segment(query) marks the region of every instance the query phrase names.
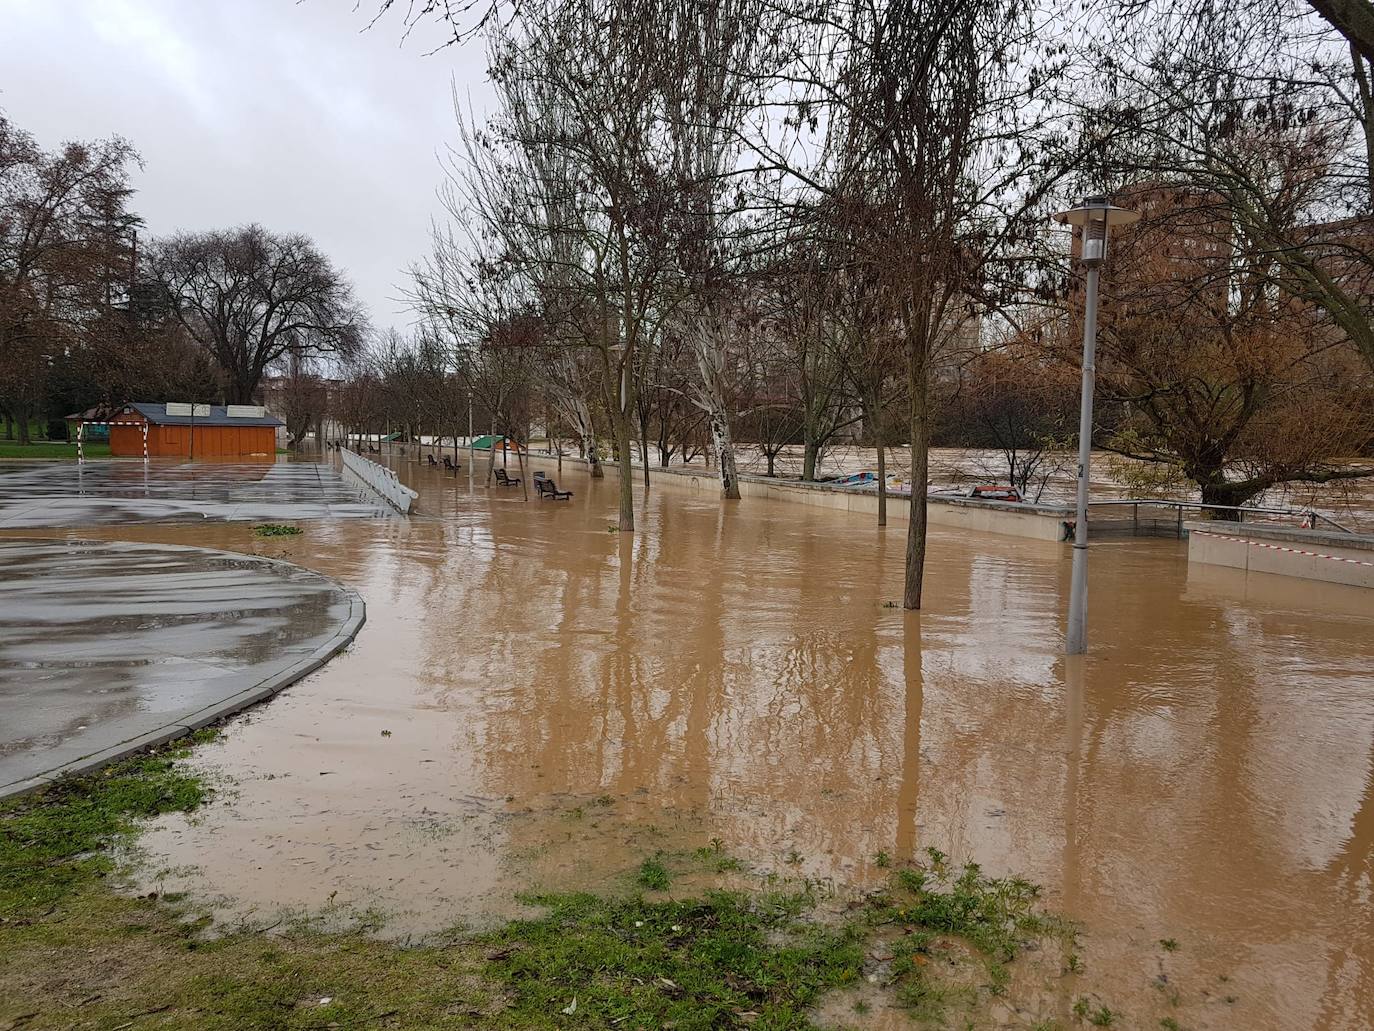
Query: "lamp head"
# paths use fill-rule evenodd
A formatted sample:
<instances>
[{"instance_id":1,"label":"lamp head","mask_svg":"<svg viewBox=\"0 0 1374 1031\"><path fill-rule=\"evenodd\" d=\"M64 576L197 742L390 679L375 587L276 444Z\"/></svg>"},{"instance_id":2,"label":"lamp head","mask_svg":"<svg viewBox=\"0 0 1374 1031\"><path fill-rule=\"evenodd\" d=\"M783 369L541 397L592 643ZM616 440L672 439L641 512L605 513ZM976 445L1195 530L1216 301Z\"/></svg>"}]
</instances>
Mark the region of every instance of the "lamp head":
<instances>
[{"instance_id":1,"label":"lamp head","mask_svg":"<svg viewBox=\"0 0 1374 1031\"><path fill-rule=\"evenodd\" d=\"M1107 197L1095 195L1084 198L1079 206L1056 214L1053 218L1062 223L1082 227L1082 244L1081 261L1090 267L1101 264L1105 260L1110 227L1131 224L1141 217L1136 211L1112 205Z\"/></svg>"}]
</instances>

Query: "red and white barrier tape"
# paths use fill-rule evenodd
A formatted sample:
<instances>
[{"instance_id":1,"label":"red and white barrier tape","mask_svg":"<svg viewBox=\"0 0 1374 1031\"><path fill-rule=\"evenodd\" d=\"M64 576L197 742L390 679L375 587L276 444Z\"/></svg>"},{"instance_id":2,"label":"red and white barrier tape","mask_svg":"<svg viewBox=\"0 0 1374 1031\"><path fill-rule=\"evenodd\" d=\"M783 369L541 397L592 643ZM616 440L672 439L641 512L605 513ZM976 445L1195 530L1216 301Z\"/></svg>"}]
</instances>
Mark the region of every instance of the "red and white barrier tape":
<instances>
[{"instance_id":1,"label":"red and white barrier tape","mask_svg":"<svg viewBox=\"0 0 1374 1031\"><path fill-rule=\"evenodd\" d=\"M1374 562L1337 556L1261 542L1251 539L1220 534L1210 531L1194 530L1190 533L1209 536L1224 540L1248 544L1256 547L1330 560L1367 567L1374 567Z\"/></svg>"}]
</instances>

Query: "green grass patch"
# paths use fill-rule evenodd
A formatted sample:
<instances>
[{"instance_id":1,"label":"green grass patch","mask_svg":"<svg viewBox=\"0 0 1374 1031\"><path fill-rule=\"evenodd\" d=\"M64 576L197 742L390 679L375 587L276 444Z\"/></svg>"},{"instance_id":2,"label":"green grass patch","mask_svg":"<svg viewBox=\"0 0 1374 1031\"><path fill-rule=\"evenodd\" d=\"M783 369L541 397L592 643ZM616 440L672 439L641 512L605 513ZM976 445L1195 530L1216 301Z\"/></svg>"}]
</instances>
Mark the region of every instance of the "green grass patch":
<instances>
[{"instance_id":1,"label":"green grass patch","mask_svg":"<svg viewBox=\"0 0 1374 1031\"><path fill-rule=\"evenodd\" d=\"M737 893L710 893L701 899L682 901L609 900L586 894L535 897L528 900L549 909L542 918L516 922L485 940L493 958L490 969L512 992L509 1014L514 1026L556 1026L561 1015L569 1027L666 1027L704 1029L747 1025L772 1029L813 1027L806 1013L823 991L856 982L863 959L858 928L828 928L799 921L811 901L803 895L755 897Z\"/></svg>"},{"instance_id":2,"label":"green grass patch","mask_svg":"<svg viewBox=\"0 0 1374 1031\"><path fill-rule=\"evenodd\" d=\"M300 527L287 524L268 523L254 526L253 531L256 536L263 537L277 537L298 535L303 532Z\"/></svg>"},{"instance_id":3,"label":"green grass patch","mask_svg":"<svg viewBox=\"0 0 1374 1031\"><path fill-rule=\"evenodd\" d=\"M1012 960L1027 940L1066 931L1064 924L1039 912L1039 887L1021 878L993 878L985 876L977 864L969 862L955 871L940 852L928 849L929 863L898 869L894 878L897 894L886 904L874 910L874 920L903 924L959 937L984 954L1005 963Z\"/></svg>"},{"instance_id":4,"label":"green grass patch","mask_svg":"<svg viewBox=\"0 0 1374 1031\"><path fill-rule=\"evenodd\" d=\"M1011 978L1007 966L1030 944L1051 937L1071 946L1073 935L1070 925L1038 909L1039 887L1020 878L995 878L984 875L978 865L971 862L955 868L939 850L929 849L926 862L895 870L890 891L873 899L866 916L870 925L900 934L892 944L890 987L898 1000L919 1022L944 1022L946 1009L953 1004L971 1007L985 994L992 996L1006 995ZM934 980L929 972L936 953L950 954L948 947L953 940L964 944L980 957L981 969L975 983L955 984Z\"/></svg>"},{"instance_id":5,"label":"green grass patch","mask_svg":"<svg viewBox=\"0 0 1374 1031\"><path fill-rule=\"evenodd\" d=\"M0 440L0 459L67 459L74 460L78 457L76 443L39 441L26 445L11 441ZM83 453L86 458L110 458L109 443L89 443L83 445Z\"/></svg>"},{"instance_id":6,"label":"green grass patch","mask_svg":"<svg viewBox=\"0 0 1374 1031\"><path fill-rule=\"evenodd\" d=\"M137 821L168 812L193 810L204 800L207 790L199 779L187 773L180 764L193 744L211 739L216 732L207 729L164 751L128 759L91 775L63 781L39 793L0 803L0 917L22 917L60 902L67 891L109 872L110 861L103 847L137 829Z\"/></svg>"},{"instance_id":7,"label":"green grass patch","mask_svg":"<svg viewBox=\"0 0 1374 1031\"><path fill-rule=\"evenodd\" d=\"M1079 1021L1084 1021L1095 1027L1110 1027L1114 1025L1120 1015L1104 1005L1095 1005L1084 997L1079 997L1075 1002L1073 1008L1073 1014Z\"/></svg>"},{"instance_id":8,"label":"green grass patch","mask_svg":"<svg viewBox=\"0 0 1374 1031\"><path fill-rule=\"evenodd\" d=\"M695 858L709 870L718 874L722 873L743 871L743 864L735 857L731 856L724 851L722 842L718 839L712 839L711 845L698 848L693 852Z\"/></svg>"},{"instance_id":9,"label":"green grass patch","mask_svg":"<svg viewBox=\"0 0 1374 1031\"><path fill-rule=\"evenodd\" d=\"M644 859L641 864L637 873L636 880L639 885L650 890L661 891L667 890L670 885L670 876L660 854Z\"/></svg>"}]
</instances>

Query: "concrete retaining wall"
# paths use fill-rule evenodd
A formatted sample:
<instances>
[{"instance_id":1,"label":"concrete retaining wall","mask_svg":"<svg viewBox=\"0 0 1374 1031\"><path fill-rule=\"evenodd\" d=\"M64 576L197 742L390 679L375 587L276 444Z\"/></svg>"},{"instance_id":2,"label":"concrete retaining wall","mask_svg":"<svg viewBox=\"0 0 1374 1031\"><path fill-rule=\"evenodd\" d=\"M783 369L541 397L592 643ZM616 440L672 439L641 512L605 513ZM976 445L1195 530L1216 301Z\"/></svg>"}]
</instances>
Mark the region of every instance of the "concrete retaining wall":
<instances>
[{"instance_id":1,"label":"concrete retaining wall","mask_svg":"<svg viewBox=\"0 0 1374 1031\"><path fill-rule=\"evenodd\" d=\"M355 476L381 498L403 514L408 512L412 503L418 496L417 492L402 484L393 470L369 460L346 448L339 448L344 468Z\"/></svg>"},{"instance_id":2,"label":"concrete retaining wall","mask_svg":"<svg viewBox=\"0 0 1374 1031\"><path fill-rule=\"evenodd\" d=\"M1073 509L1065 506L1024 505L938 495L929 495L928 518L932 525L955 526L978 532L989 532L1049 541L1064 540L1064 522L1073 520ZM739 482L741 498L762 498L869 515L876 519L878 500L876 492L841 488L829 484L779 480L742 474ZM714 469L683 467L655 468L650 471L654 480L715 493L719 492L719 481ZM888 496L888 522L897 523L908 521L909 498L900 496ZM602 463L608 475L618 475L618 465ZM565 456L562 462L585 465L585 459Z\"/></svg>"},{"instance_id":3,"label":"concrete retaining wall","mask_svg":"<svg viewBox=\"0 0 1374 1031\"><path fill-rule=\"evenodd\" d=\"M1184 524L1189 536L1189 561L1232 568L1374 589L1374 537L1309 530L1244 525L1215 521L1205 522L1191 521Z\"/></svg>"}]
</instances>

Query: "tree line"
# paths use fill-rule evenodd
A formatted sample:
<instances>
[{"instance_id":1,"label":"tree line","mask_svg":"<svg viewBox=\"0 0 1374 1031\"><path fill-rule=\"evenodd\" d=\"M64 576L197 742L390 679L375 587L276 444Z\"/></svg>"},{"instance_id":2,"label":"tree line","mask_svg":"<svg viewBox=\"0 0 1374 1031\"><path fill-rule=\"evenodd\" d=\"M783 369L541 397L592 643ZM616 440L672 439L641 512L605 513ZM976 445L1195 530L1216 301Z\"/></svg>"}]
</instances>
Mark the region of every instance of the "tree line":
<instances>
[{"instance_id":1,"label":"tree line","mask_svg":"<svg viewBox=\"0 0 1374 1031\"><path fill-rule=\"evenodd\" d=\"M64 437L63 416L99 405L109 408L128 400L166 399L201 402L251 403L269 372L327 357L346 359L358 353L368 332L366 316L344 274L305 235L273 233L257 225L148 238L134 206L131 177L140 160L131 143L118 138L69 142L48 150L0 112L0 406L8 435L28 444L34 427Z\"/></svg>"},{"instance_id":2,"label":"tree line","mask_svg":"<svg viewBox=\"0 0 1374 1031\"><path fill-rule=\"evenodd\" d=\"M126 177L137 156L117 139L46 154L6 122L0 149L0 406L15 416L68 396L117 398L166 382L163 394L245 400L278 375L287 422L303 431L326 406L347 426L460 438L468 422L527 441L537 427L578 449L598 476L605 461L619 467L620 530L634 531L634 483L656 461L708 459L725 498L739 497L738 445L758 448L771 472L784 447L801 446L803 479L816 478L826 448L852 435L876 448L881 473L893 446L910 450L911 481L904 604L921 605L929 448L938 442L996 449L1010 478L1032 494L1074 432L1082 282L1049 215L1085 194L1109 194L1145 217L1116 240L1103 277L1096 443L1127 458L1140 482L1186 482L1213 504L1243 504L1276 484L1364 477L1374 421L1374 330L1370 319L1374 194L1370 42L1345 6L1281 0L1092 0L1081 19L1031 0L497 0L451 15L455 43L484 49L496 103L480 115L455 98L456 132L445 163L444 214L408 276L415 323L406 334L372 335L344 277L308 240L251 227L138 243ZM406 17L449 17L455 7L411 4Z\"/></svg>"},{"instance_id":3,"label":"tree line","mask_svg":"<svg viewBox=\"0 0 1374 1031\"><path fill-rule=\"evenodd\" d=\"M757 443L771 462L784 441L804 446L804 479L835 435L857 426L883 461L890 445L910 447L911 481L924 485L933 442L977 442L1004 451L1010 476L1028 484L1043 473L1045 450L1068 443L1076 389L1082 285L1048 216L1084 194L1109 193L1143 211L1143 223L1120 239L1104 276L1098 444L1196 488L1207 502L1239 505L1279 482L1328 482L1372 473L1339 460L1368 453L1374 419L1370 307L1374 110L1363 30L1333 6L1272 0L1100 0L1080 19L1031 0L528 0L469 7L451 25L456 43L485 47L496 107L479 117L459 102L444 198L448 217L413 270L411 298L424 334L472 376L508 383L511 396L534 397L595 464L603 447L620 468L620 529L634 530L633 460L703 442L726 498L738 497L736 442ZM925 490L911 496L904 604L920 607L926 526ZM519 437L538 404L503 421ZM440 9L411 7L409 17L444 17Z\"/></svg>"}]
</instances>

